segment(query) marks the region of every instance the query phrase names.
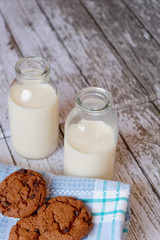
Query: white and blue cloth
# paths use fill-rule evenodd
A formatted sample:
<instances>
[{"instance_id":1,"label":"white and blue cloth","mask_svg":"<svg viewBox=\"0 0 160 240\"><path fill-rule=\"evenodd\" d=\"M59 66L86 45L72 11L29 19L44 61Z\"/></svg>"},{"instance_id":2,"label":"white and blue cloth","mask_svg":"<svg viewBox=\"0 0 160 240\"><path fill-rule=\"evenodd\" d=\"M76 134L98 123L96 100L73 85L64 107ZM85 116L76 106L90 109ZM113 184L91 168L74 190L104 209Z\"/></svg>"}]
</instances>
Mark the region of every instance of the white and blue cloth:
<instances>
[{"instance_id":1,"label":"white and blue cloth","mask_svg":"<svg viewBox=\"0 0 160 240\"><path fill-rule=\"evenodd\" d=\"M46 180L47 184L47 199L52 198L59 195L68 196L72 196L83 201L86 205L90 211L93 217L93 228L88 236L85 237L84 240L125 240L128 229L130 220L130 207L129 203L130 197L130 185L119 182L102 180L98 179L83 178L79 178L62 176L58 176L48 173L38 171L43 175ZM0 240L8 240L9 233L12 226L16 223L17 219L5 217L0 213ZM21 168L20 167L0 164L0 182L5 178L11 173Z\"/></svg>"}]
</instances>

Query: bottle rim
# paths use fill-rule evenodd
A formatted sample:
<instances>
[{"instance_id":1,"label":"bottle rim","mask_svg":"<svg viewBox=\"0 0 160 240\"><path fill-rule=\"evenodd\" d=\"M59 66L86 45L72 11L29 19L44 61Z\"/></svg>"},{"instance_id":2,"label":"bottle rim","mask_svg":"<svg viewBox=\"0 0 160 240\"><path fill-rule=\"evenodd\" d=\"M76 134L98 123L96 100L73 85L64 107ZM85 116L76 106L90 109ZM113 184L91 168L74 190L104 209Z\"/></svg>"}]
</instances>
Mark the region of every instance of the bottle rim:
<instances>
[{"instance_id":1,"label":"bottle rim","mask_svg":"<svg viewBox=\"0 0 160 240\"><path fill-rule=\"evenodd\" d=\"M78 94L76 98L76 103L81 109L91 113L98 113L103 112L111 108L113 104L113 102L112 95L106 90L102 88L96 87L85 87L87 88L83 88ZM99 106L94 105L90 105L86 104L86 100L89 99L87 100L91 99L95 100L97 99L101 101L101 105Z\"/></svg>"},{"instance_id":2,"label":"bottle rim","mask_svg":"<svg viewBox=\"0 0 160 240\"><path fill-rule=\"evenodd\" d=\"M21 78L31 80L39 80L41 78L46 78L50 71L50 67L48 62L44 59L40 57L34 56L28 56L30 57L26 57L22 58L16 63L15 68L16 73L19 78ZM39 72L38 74L28 75L24 68L25 67L30 65L33 64L37 65L37 67L33 67L33 69L38 70L39 70Z\"/></svg>"}]
</instances>

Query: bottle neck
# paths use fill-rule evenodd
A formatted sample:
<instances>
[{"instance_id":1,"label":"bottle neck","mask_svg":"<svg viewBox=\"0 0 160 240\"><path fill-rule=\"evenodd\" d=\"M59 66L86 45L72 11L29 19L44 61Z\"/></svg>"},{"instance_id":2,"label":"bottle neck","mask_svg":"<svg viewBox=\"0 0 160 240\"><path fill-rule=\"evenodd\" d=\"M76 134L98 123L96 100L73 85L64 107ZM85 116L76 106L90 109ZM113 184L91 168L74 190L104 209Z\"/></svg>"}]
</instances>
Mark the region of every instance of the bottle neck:
<instances>
[{"instance_id":1,"label":"bottle neck","mask_svg":"<svg viewBox=\"0 0 160 240\"><path fill-rule=\"evenodd\" d=\"M109 92L101 88L95 87L88 87L83 89L82 89L79 93L76 99L76 106L81 109L81 110L91 114L99 114L104 113L112 109L112 105L113 101L112 102L112 97L109 93Z\"/></svg>"},{"instance_id":2,"label":"bottle neck","mask_svg":"<svg viewBox=\"0 0 160 240\"><path fill-rule=\"evenodd\" d=\"M37 57L26 57L28 58L23 58L17 62L16 67L15 65L16 77L17 81L21 83L28 84L32 84L41 83L49 81L49 74L50 70L49 65L47 61L41 58Z\"/></svg>"}]
</instances>

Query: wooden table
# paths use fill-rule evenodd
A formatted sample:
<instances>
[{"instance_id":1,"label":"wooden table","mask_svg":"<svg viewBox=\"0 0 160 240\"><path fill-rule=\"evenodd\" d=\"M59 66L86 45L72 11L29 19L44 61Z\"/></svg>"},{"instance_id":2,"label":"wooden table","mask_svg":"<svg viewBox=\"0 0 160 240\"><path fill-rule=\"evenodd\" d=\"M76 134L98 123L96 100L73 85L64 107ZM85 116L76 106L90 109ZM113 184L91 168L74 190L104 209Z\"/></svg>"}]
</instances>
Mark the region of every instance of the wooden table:
<instances>
[{"instance_id":1,"label":"wooden table","mask_svg":"<svg viewBox=\"0 0 160 240\"><path fill-rule=\"evenodd\" d=\"M116 159L114 179L132 184L131 204L132 218L127 240L160 240L160 234L160 80L160 0L96 0L36 0L4 0L0 0L0 7L0 133L0 162L48 171L57 174L63 174L63 130L65 118L73 106L76 93L82 88L88 86L97 86L105 88L112 93L114 99L115 107L119 120L120 132ZM54 79L59 89L61 102L60 107L60 129L59 146L55 153L48 158L39 161L25 159L16 154L12 148L8 118L7 95L9 87L15 76L14 66L20 57L33 55L41 56L50 62L52 79Z\"/></svg>"}]
</instances>

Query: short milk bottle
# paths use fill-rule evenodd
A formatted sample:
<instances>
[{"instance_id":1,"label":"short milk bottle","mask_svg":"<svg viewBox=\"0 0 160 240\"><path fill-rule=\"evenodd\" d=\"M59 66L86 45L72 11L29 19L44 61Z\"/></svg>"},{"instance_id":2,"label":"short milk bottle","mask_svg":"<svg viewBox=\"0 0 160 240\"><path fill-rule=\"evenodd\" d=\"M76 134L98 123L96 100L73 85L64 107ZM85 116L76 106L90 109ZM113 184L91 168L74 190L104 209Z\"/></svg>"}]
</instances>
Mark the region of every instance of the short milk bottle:
<instances>
[{"instance_id":1,"label":"short milk bottle","mask_svg":"<svg viewBox=\"0 0 160 240\"><path fill-rule=\"evenodd\" d=\"M58 91L53 81L50 81L49 75L50 69L47 61L41 58L37 57L26 57L28 58L23 58L19 61L17 63L15 67L16 73L16 78L13 82L10 88L8 96L9 112L11 135L12 144L16 152L22 156L31 159L40 159L48 156L56 149L58 141L59 107L59 100Z\"/></svg>"},{"instance_id":2,"label":"short milk bottle","mask_svg":"<svg viewBox=\"0 0 160 240\"><path fill-rule=\"evenodd\" d=\"M112 110L112 98L110 94L105 90L101 88L95 87L89 87L81 90L77 97L75 106L69 114L66 120L65 125L64 153L64 174L67 175L83 177L90 177L94 178L111 179L113 173L116 148L118 133L118 125L117 118L115 114Z\"/></svg>"}]
</instances>

